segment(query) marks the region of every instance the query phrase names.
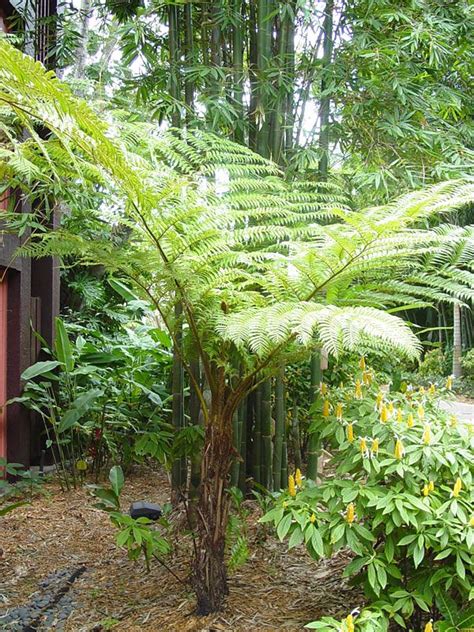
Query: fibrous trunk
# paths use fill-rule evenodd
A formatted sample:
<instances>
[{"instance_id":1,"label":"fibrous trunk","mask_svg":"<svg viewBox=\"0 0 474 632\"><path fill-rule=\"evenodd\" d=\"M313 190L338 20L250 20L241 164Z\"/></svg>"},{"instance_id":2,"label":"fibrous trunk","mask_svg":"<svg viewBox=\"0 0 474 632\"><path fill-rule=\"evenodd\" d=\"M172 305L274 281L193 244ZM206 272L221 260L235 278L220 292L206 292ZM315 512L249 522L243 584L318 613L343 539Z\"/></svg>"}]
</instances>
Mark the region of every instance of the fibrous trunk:
<instances>
[{"instance_id":1,"label":"fibrous trunk","mask_svg":"<svg viewBox=\"0 0 474 632\"><path fill-rule=\"evenodd\" d=\"M196 545L192 580L197 599L197 613L203 615L222 609L225 597L228 593L227 576L225 561L225 538L228 519L230 501L227 490L229 486L229 473L234 452L232 444L232 415L224 414L222 410L215 410L211 405L211 413L207 423L201 468L201 493L197 510Z\"/></svg>"}]
</instances>

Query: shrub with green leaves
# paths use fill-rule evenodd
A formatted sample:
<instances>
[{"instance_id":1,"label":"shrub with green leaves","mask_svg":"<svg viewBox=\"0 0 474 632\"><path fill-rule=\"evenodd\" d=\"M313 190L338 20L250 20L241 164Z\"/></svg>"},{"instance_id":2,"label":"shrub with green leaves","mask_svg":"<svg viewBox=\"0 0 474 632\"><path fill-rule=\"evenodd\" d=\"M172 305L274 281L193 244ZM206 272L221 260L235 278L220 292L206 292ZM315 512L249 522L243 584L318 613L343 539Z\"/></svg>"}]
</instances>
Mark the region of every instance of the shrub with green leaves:
<instances>
[{"instance_id":1,"label":"shrub with green leaves","mask_svg":"<svg viewBox=\"0 0 474 632\"><path fill-rule=\"evenodd\" d=\"M355 555L343 573L363 588L371 607L399 625L416 629L426 620L450 620L452 612L460 612L473 596L472 581L474 530L474 513L472 492L474 427L460 422L438 408L438 395L434 386L416 391L409 386L402 392L383 391L362 359L360 371L339 387L331 389L323 385L312 430L319 432L332 455L331 463L320 484L304 481L299 472L289 480L289 489L275 496L275 506L260 520L273 523L280 541L288 537L290 549L304 542L313 558L329 557L341 548L348 548Z\"/></svg>"}]
</instances>

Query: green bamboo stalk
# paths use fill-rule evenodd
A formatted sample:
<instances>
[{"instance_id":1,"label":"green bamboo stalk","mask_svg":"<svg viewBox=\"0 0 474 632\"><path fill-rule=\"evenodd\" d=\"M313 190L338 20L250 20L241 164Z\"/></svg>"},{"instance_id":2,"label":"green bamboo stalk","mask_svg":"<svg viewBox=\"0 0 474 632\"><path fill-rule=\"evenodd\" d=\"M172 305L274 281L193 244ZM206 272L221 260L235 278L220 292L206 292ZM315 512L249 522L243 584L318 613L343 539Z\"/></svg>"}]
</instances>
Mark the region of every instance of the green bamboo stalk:
<instances>
[{"instance_id":1,"label":"green bamboo stalk","mask_svg":"<svg viewBox=\"0 0 474 632\"><path fill-rule=\"evenodd\" d=\"M194 64L194 41L193 18L193 2L187 2L184 6L185 36L184 41L184 51L185 63L188 68ZM189 125L193 117L194 95L195 85L190 73L184 73L184 90L186 109L186 124Z\"/></svg>"},{"instance_id":2,"label":"green bamboo stalk","mask_svg":"<svg viewBox=\"0 0 474 632\"><path fill-rule=\"evenodd\" d=\"M168 41L170 61L170 93L174 101L171 122L174 127L180 127L181 118L179 108L177 105L180 99L179 56L180 58L179 45L179 9L177 5L170 4L168 7L168 24L169 28L168 37Z\"/></svg>"},{"instance_id":3,"label":"green bamboo stalk","mask_svg":"<svg viewBox=\"0 0 474 632\"><path fill-rule=\"evenodd\" d=\"M246 397L240 406L238 411L239 423L240 454L242 460L241 461L239 471L239 489L245 494L247 490L247 454L248 430L247 407L248 400Z\"/></svg>"},{"instance_id":4,"label":"green bamboo stalk","mask_svg":"<svg viewBox=\"0 0 474 632\"><path fill-rule=\"evenodd\" d=\"M176 434L182 429L184 420L183 391L183 369L181 360L182 332L182 306L181 302L177 302L175 306L175 344L173 350L172 373L172 425ZM176 501L186 481L183 480L182 458L175 458L172 465L172 488L175 493Z\"/></svg>"},{"instance_id":5,"label":"green bamboo stalk","mask_svg":"<svg viewBox=\"0 0 474 632\"><path fill-rule=\"evenodd\" d=\"M253 441L252 446L253 478L256 483L261 484L262 480L262 465L261 461L262 457L262 447L261 424L262 391L262 387L258 387L255 392L254 421Z\"/></svg>"},{"instance_id":6,"label":"green bamboo stalk","mask_svg":"<svg viewBox=\"0 0 474 632\"><path fill-rule=\"evenodd\" d=\"M273 488L278 491L282 486L281 475L283 464L283 448L285 429L285 395L284 382L285 368L281 367L275 380L275 433L273 459Z\"/></svg>"},{"instance_id":7,"label":"green bamboo stalk","mask_svg":"<svg viewBox=\"0 0 474 632\"><path fill-rule=\"evenodd\" d=\"M242 16L242 0L233 0L233 14L234 23L232 37L232 52L233 74L233 100L237 116L235 121L234 140L240 143L244 143L244 104L243 100L244 92L244 87L243 83L244 79L243 72L244 57L243 30L244 26Z\"/></svg>"},{"instance_id":8,"label":"green bamboo stalk","mask_svg":"<svg viewBox=\"0 0 474 632\"><path fill-rule=\"evenodd\" d=\"M234 413L232 420L233 438L233 446L237 456L234 459L231 469L231 486L236 487L239 483L239 479L241 463L240 458L240 427L241 421L239 418L239 412L237 409Z\"/></svg>"},{"instance_id":9,"label":"green bamboo stalk","mask_svg":"<svg viewBox=\"0 0 474 632\"><path fill-rule=\"evenodd\" d=\"M315 432L309 433L308 449L307 472L307 478L315 481L317 480L318 466L318 460L320 448L320 442L319 433ZM320 366L320 353L314 352L311 358L311 387L313 402L317 399L318 395L319 385L322 378L322 374Z\"/></svg>"},{"instance_id":10,"label":"green bamboo stalk","mask_svg":"<svg viewBox=\"0 0 474 632\"><path fill-rule=\"evenodd\" d=\"M271 405L271 380L268 379L263 382L262 387L261 416L262 450L262 469L261 482L270 492L273 488L273 482L272 443L272 428Z\"/></svg>"},{"instance_id":11,"label":"green bamboo stalk","mask_svg":"<svg viewBox=\"0 0 474 632\"><path fill-rule=\"evenodd\" d=\"M285 488L288 480L288 443L286 433L285 434L283 445L282 465L281 474L281 487Z\"/></svg>"},{"instance_id":12,"label":"green bamboo stalk","mask_svg":"<svg viewBox=\"0 0 474 632\"><path fill-rule=\"evenodd\" d=\"M321 156L319 165L320 179L327 180L329 160L329 136L330 126L329 122L331 98L327 92L328 82L328 75L331 65L333 45L333 24L334 0L327 0L325 8L325 13L323 29L324 30L322 69L321 87L320 120L320 129L319 144L321 151Z\"/></svg>"},{"instance_id":13,"label":"green bamboo stalk","mask_svg":"<svg viewBox=\"0 0 474 632\"><path fill-rule=\"evenodd\" d=\"M291 427L291 435L293 452L294 454L295 468L302 470L301 440L300 435L299 420L298 407L296 403L295 403L292 410Z\"/></svg>"}]
</instances>

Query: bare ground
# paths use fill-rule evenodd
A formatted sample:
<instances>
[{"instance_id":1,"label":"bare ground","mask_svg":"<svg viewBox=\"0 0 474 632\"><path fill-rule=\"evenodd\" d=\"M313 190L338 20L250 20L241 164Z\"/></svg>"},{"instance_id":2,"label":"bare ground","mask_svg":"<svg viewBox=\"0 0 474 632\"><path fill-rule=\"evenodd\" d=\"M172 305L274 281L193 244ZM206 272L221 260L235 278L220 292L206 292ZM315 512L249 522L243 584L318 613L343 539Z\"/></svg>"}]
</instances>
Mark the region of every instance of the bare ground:
<instances>
[{"instance_id":1,"label":"bare ground","mask_svg":"<svg viewBox=\"0 0 474 632\"><path fill-rule=\"evenodd\" d=\"M68 617L65 626L66 632L89 632L111 629L124 632L153 631L193 631L229 630L236 631L281 630L302 630L305 624L324 615L344 616L354 608L361 605L361 595L340 578L348 558L343 554L316 564L303 548L287 551L286 546L265 533L262 525L255 526L259 511L251 503L252 514L249 518L250 560L230 576L230 593L224 612L203 618L194 616L194 595L158 564L154 564L150 573L146 573L143 562L129 562L124 551L117 548L114 543L115 531L106 514L94 508L89 492L85 488L63 494L55 484L46 485L45 493L34 499L30 505L18 509L0 520L0 616L16 606L27 604L32 594L38 590L39 582L53 572L67 569L72 572L85 565L86 570L73 584L70 591L75 609ZM162 503L169 499L169 482L163 473L141 468L128 478L123 494L124 508L133 500L142 499ZM189 571L188 562L189 538L179 535L174 543L175 551L167 563L184 579ZM37 630L56 630L50 625Z\"/></svg>"}]
</instances>

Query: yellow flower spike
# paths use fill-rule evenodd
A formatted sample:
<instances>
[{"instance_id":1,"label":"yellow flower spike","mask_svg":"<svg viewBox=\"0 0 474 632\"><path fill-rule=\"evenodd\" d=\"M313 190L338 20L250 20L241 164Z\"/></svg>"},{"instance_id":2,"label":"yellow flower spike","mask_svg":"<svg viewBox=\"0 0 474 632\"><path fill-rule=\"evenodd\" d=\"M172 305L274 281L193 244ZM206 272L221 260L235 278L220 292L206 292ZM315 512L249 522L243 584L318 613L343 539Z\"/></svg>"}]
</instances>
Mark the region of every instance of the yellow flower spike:
<instances>
[{"instance_id":1,"label":"yellow flower spike","mask_svg":"<svg viewBox=\"0 0 474 632\"><path fill-rule=\"evenodd\" d=\"M291 496L294 497L296 496L296 489L295 480L293 476L294 475L289 475L288 480L288 489Z\"/></svg>"},{"instance_id":2,"label":"yellow flower spike","mask_svg":"<svg viewBox=\"0 0 474 632\"><path fill-rule=\"evenodd\" d=\"M402 409L400 408L398 408L396 418L397 422L402 422L403 420L403 416Z\"/></svg>"},{"instance_id":3,"label":"yellow flower spike","mask_svg":"<svg viewBox=\"0 0 474 632\"><path fill-rule=\"evenodd\" d=\"M431 441L431 427L429 424L425 424L423 434L422 440L425 445L430 445Z\"/></svg>"},{"instance_id":4,"label":"yellow flower spike","mask_svg":"<svg viewBox=\"0 0 474 632\"><path fill-rule=\"evenodd\" d=\"M354 632L355 630L355 628L353 616L352 614L348 614L345 620L346 631L349 632Z\"/></svg>"},{"instance_id":5,"label":"yellow flower spike","mask_svg":"<svg viewBox=\"0 0 474 632\"><path fill-rule=\"evenodd\" d=\"M328 389L327 385L323 382L321 382L320 387L320 391L322 396L326 396Z\"/></svg>"},{"instance_id":6,"label":"yellow flower spike","mask_svg":"<svg viewBox=\"0 0 474 632\"><path fill-rule=\"evenodd\" d=\"M390 415L393 415L394 411L394 406L393 402L390 402L388 407L388 411Z\"/></svg>"},{"instance_id":7,"label":"yellow flower spike","mask_svg":"<svg viewBox=\"0 0 474 632\"><path fill-rule=\"evenodd\" d=\"M446 386L447 390L452 390L453 382L453 378L452 376L448 376L446 383Z\"/></svg>"},{"instance_id":8,"label":"yellow flower spike","mask_svg":"<svg viewBox=\"0 0 474 632\"><path fill-rule=\"evenodd\" d=\"M407 424L408 428L412 428L414 425L414 418L413 413L410 412L407 419Z\"/></svg>"},{"instance_id":9,"label":"yellow flower spike","mask_svg":"<svg viewBox=\"0 0 474 632\"><path fill-rule=\"evenodd\" d=\"M343 405L340 401L336 406L336 418L340 421L342 420L343 412Z\"/></svg>"},{"instance_id":10,"label":"yellow flower spike","mask_svg":"<svg viewBox=\"0 0 474 632\"><path fill-rule=\"evenodd\" d=\"M330 413L330 407L329 400L324 400L324 401L322 413L323 417L329 417Z\"/></svg>"},{"instance_id":11,"label":"yellow flower spike","mask_svg":"<svg viewBox=\"0 0 474 632\"><path fill-rule=\"evenodd\" d=\"M364 371L365 371L366 367L365 357L364 359L363 355L360 359L359 364L360 369Z\"/></svg>"},{"instance_id":12,"label":"yellow flower spike","mask_svg":"<svg viewBox=\"0 0 474 632\"><path fill-rule=\"evenodd\" d=\"M369 386L370 384L370 380L369 373L368 371L364 371L362 375L362 380L364 385Z\"/></svg>"},{"instance_id":13,"label":"yellow flower spike","mask_svg":"<svg viewBox=\"0 0 474 632\"><path fill-rule=\"evenodd\" d=\"M382 423L386 423L387 422L389 417L389 413L387 407L384 405L383 404L380 413L380 420Z\"/></svg>"},{"instance_id":14,"label":"yellow flower spike","mask_svg":"<svg viewBox=\"0 0 474 632\"><path fill-rule=\"evenodd\" d=\"M346 514L346 520L348 524L352 524L354 522L355 518L355 510L354 505L351 501L347 507Z\"/></svg>"},{"instance_id":15,"label":"yellow flower spike","mask_svg":"<svg viewBox=\"0 0 474 632\"><path fill-rule=\"evenodd\" d=\"M398 438L395 445L394 455L397 460L401 460L403 456L404 452L404 447L402 441Z\"/></svg>"},{"instance_id":16,"label":"yellow flower spike","mask_svg":"<svg viewBox=\"0 0 474 632\"><path fill-rule=\"evenodd\" d=\"M432 619L430 619L428 623L427 622L424 628L424 632L433 632L433 630Z\"/></svg>"},{"instance_id":17,"label":"yellow flower spike","mask_svg":"<svg viewBox=\"0 0 474 632\"><path fill-rule=\"evenodd\" d=\"M453 414L450 418L450 420L449 425L454 428L457 426L457 421L458 423L457 417L454 415Z\"/></svg>"},{"instance_id":18,"label":"yellow flower spike","mask_svg":"<svg viewBox=\"0 0 474 632\"><path fill-rule=\"evenodd\" d=\"M470 527L474 527L474 515L470 518L469 525Z\"/></svg>"},{"instance_id":19,"label":"yellow flower spike","mask_svg":"<svg viewBox=\"0 0 474 632\"><path fill-rule=\"evenodd\" d=\"M371 447L371 452L374 454L378 454L379 448L379 441L376 437L375 439L373 439Z\"/></svg>"},{"instance_id":20,"label":"yellow flower spike","mask_svg":"<svg viewBox=\"0 0 474 632\"><path fill-rule=\"evenodd\" d=\"M363 453L367 452L367 445L366 438L362 437L360 440L360 444L359 449L360 447L360 452Z\"/></svg>"},{"instance_id":21,"label":"yellow flower spike","mask_svg":"<svg viewBox=\"0 0 474 632\"><path fill-rule=\"evenodd\" d=\"M427 497L428 496L430 492L429 485L427 484L425 484L423 488L423 496Z\"/></svg>"},{"instance_id":22,"label":"yellow flower spike","mask_svg":"<svg viewBox=\"0 0 474 632\"><path fill-rule=\"evenodd\" d=\"M298 468L297 467L295 474L295 480L296 484L298 487L302 487L302 482L303 482L301 470Z\"/></svg>"},{"instance_id":23,"label":"yellow flower spike","mask_svg":"<svg viewBox=\"0 0 474 632\"><path fill-rule=\"evenodd\" d=\"M354 437L353 424L351 423L349 423L346 430L347 438L350 443L351 443L354 441Z\"/></svg>"},{"instance_id":24,"label":"yellow flower spike","mask_svg":"<svg viewBox=\"0 0 474 632\"><path fill-rule=\"evenodd\" d=\"M452 493L453 497L457 498L458 497L459 497L461 489L462 489L462 481L460 477L458 477L454 485Z\"/></svg>"},{"instance_id":25,"label":"yellow flower spike","mask_svg":"<svg viewBox=\"0 0 474 632\"><path fill-rule=\"evenodd\" d=\"M434 384L431 384L428 390L428 391L430 395L434 395L436 392L436 388Z\"/></svg>"},{"instance_id":26,"label":"yellow flower spike","mask_svg":"<svg viewBox=\"0 0 474 632\"><path fill-rule=\"evenodd\" d=\"M428 487L430 492L434 491L435 487L434 482L433 480L430 480L428 484Z\"/></svg>"},{"instance_id":27,"label":"yellow flower spike","mask_svg":"<svg viewBox=\"0 0 474 632\"><path fill-rule=\"evenodd\" d=\"M314 524L316 520L316 517L314 513L313 512L310 518L310 522Z\"/></svg>"},{"instance_id":28,"label":"yellow flower spike","mask_svg":"<svg viewBox=\"0 0 474 632\"><path fill-rule=\"evenodd\" d=\"M421 403L418 405L417 412L418 417L420 420L424 419L425 415L425 411L424 408Z\"/></svg>"},{"instance_id":29,"label":"yellow flower spike","mask_svg":"<svg viewBox=\"0 0 474 632\"><path fill-rule=\"evenodd\" d=\"M420 395L424 395L425 393L425 388L422 386L420 386L419 391Z\"/></svg>"},{"instance_id":30,"label":"yellow flower spike","mask_svg":"<svg viewBox=\"0 0 474 632\"><path fill-rule=\"evenodd\" d=\"M362 390L361 383L359 379L357 379L355 385L355 395L356 399L362 399L363 395Z\"/></svg>"},{"instance_id":31,"label":"yellow flower spike","mask_svg":"<svg viewBox=\"0 0 474 632\"><path fill-rule=\"evenodd\" d=\"M339 386L340 389L344 388L344 384L343 381L340 381Z\"/></svg>"}]
</instances>

